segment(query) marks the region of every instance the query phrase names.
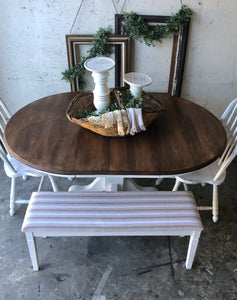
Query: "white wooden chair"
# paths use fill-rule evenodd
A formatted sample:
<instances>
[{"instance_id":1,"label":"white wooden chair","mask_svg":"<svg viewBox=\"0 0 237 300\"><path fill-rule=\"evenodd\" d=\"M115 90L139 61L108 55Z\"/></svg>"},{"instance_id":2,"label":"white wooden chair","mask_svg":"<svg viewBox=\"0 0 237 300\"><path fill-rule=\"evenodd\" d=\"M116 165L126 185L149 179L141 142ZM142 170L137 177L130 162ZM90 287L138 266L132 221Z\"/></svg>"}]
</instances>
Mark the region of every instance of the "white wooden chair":
<instances>
[{"instance_id":1,"label":"white wooden chair","mask_svg":"<svg viewBox=\"0 0 237 300\"><path fill-rule=\"evenodd\" d=\"M44 177L47 175L47 174L27 166L23 164L10 155L4 143L3 136L4 129L7 123L11 116L9 111L1 98L0 99L0 141L1 139L0 148L0 157L4 164L4 168L7 176L11 178L10 202L10 210L9 212L12 217L15 212L15 202L20 203L27 203L29 200L15 200L15 192L16 178L22 176L25 180L26 176L41 177L40 183L38 189L40 192ZM54 192L58 191L57 186L52 176L48 174L48 176L52 186Z\"/></svg>"},{"instance_id":2,"label":"white wooden chair","mask_svg":"<svg viewBox=\"0 0 237 300\"><path fill-rule=\"evenodd\" d=\"M201 210L212 210L213 216L213 221L217 223L218 217L218 186L224 182L226 175L226 170L237 154L237 98L230 103L223 114L220 119L222 123L226 130L227 136L227 144L225 149L221 157L208 166L196 171L188 173L184 175L174 177L176 178L176 181L172 191L177 191L181 182L183 184L186 191L188 189L187 184L200 184L204 185L207 183L213 185L213 193L212 206L202 206L198 208Z\"/></svg>"}]
</instances>

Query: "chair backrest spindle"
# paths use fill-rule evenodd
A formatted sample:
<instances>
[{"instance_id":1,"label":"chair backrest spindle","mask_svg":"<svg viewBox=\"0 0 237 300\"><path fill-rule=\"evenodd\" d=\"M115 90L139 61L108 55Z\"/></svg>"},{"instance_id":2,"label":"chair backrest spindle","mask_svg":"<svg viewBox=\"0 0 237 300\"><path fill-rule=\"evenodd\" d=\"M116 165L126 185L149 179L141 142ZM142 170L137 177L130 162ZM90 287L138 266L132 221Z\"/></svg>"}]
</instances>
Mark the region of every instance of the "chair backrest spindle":
<instances>
[{"instance_id":1,"label":"chair backrest spindle","mask_svg":"<svg viewBox=\"0 0 237 300\"><path fill-rule=\"evenodd\" d=\"M218 180L218 179L225 171L234 158L236 157L237 153L237 98L236 98L228 105L226 109L222 115L220 119L222 123L225 128L227 136L227 144L225 149L218 163L219 164L219 168L214 178L214 181Z\"/></svg>"},{"instance_id":2,"label":"chair backrest spindle","mask_svg":"<svg viewBox=\"0 0 237 300\"><path fill-rule=\"evenodd\" d=\"M0 138L2 145L1 150L6 153L8 153L8 152L5 145L3 137L5 126L6 126L8 121L11 117L11 115L5 104L1 98L0 99Z\"/></svg>"}]
</instances>

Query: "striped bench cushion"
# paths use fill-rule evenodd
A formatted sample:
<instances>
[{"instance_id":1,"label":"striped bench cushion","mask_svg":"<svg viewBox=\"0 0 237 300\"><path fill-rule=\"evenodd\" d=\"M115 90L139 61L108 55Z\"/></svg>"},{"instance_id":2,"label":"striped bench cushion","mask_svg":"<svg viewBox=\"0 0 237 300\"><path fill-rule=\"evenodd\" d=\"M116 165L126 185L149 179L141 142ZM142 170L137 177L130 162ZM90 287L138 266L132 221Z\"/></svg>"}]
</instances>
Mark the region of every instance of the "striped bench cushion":
<instances>
[{"instance_id":1,"label":"striped bench cushion","mask_svg":"<svg viewBox=\"0 0 237 300\"><path fill-rule=\"evenodd\" d=\"M156 235L158 231L166 231L175 233L181 231L188 234L194 230L202 230L202 225L195 201L192 193L184 191L170 192L157 191L151 192L142 192L137 192L47 192L33 193L29 203L22 227L22 231L27 232L45 232L49 233L62 232L74 235L77 231L77 235L111 235L115 234L128 235Z\"/></svg>"}]
</instances>

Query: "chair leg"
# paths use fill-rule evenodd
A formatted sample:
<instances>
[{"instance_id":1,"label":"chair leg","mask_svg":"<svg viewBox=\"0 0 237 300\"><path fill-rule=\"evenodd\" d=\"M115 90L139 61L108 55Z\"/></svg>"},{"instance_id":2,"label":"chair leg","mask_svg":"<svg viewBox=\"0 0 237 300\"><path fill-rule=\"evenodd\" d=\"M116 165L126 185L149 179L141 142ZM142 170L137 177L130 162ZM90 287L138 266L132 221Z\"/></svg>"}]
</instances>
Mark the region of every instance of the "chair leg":
<instances>
[{"instance_id":1,"label":"chair leg","mask_svg":"<svg viewBox=\"0 0 237 300\"><path fill-rule=\"evenodd\" d=\"M38 192L42 191L41 190L42 185L44 180L44 176L42 176L38 187Z\"/></svg>"},{"instance_id":2,"label":"chair leg","mask_svg":"<svg viewBox=\"0 0 237 300\"><path fill-rule=\"evenodd\" d=\"M76 176L68 176L68 180L72 182L75 177Z\"/></svg>"},{"instance_id":3,"label":"chair leg","mask_svg":"<svg viewBox=\"0 0 237 300\"><path fill-rule=\"evenodd\" d=\"M14 210L15 202L15 177L12 177L11 180L10 198L10 208L9 212L10 216L13 216L15 213L15 208Z\"/></svg>"},{"instance_id":4,"label":"chair leg","mask_svg":"<svg viewBox=\"0 0 237 300\"><path fill-rule=\"evenodd\" d=\"M179 185L180 185L180 181L176 178L176 180L173 188L172 191L178 191Z\"/></svg>"},{"instance_id":5,"label":"chair leg","mask_svg":"<svg viewBox=\"0 0 237 300\"><path fill-rule=\"evenodd\" d=\"M155 182L156 187L157 186L160 185L160 184L163 180L162 176L161 178L158 178Z\"/></svg>"},{"instance_id":6,"label":"chair leg","mask_svg":"<svg viewBox=\"0 0 237 300\"><path fill-rule=\"evenodd\" d=\"M183 182L184 190L187 191L188 191L188 185L184 183Z\"/></svg>"},{"instance_id":7,"label":"chair leg","mask_svg":"<svg viewBox=\"0 0 237 300\"><path fill-rule=\"evenodd\" d=\"M213 201L212 205L213 209L212 208L213 214L213 222L217 222L218 220L218 187L217 185L213 185Z\"/></svg>"},{"instance_id":8,"label":"chair leg","mask_svg":"<svg viewBox=\"0 0 237 300\"><path fill-rule=\"evenodd\" d=\"M53 178L53 176L49 175L48 176L49 178L54 192L58 192L59 190L56 183L55 182Z\"/></svg>"}]
</instances>

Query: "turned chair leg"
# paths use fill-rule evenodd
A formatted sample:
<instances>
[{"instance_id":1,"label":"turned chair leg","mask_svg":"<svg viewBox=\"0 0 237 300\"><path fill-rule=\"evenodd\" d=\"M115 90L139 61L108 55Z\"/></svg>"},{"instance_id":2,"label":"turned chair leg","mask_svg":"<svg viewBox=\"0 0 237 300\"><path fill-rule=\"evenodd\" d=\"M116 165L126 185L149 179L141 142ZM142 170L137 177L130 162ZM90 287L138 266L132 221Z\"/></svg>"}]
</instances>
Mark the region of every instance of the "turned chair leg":
<instances>
[{"instance_id":1,"label":"turned chair leg","mask_svg":"<svg viewBox=\"0 0 237 300\"><path fill-rule=\"evenodd\" d=\"M184 190L187 191L188 191L188 185L184 183L183 182Z\"/></svg>"},{"instance_id":2,"label":"turned chair leg","mask_svg":"<svg viewBox=\"0 0 237 300\"><path fill-rule=\"evenodd\" d=\"M213 222L217 222L218 220L218 187L217 185L213 185L213 201L212 206L213 218Z\"/></svg>"},{"instance_id":3,"label":"turned chair leg","mask_svg":"<svg viewBox=\"0 0 237 300\"><path fill-rule=\"evenodd\" d=\"M12 177L11 180L10 198L10 208L9 212L10 216L13 216L15 212L15 207L14 209L15 203L15 177Z\"/></svg>"}]
</instances>

